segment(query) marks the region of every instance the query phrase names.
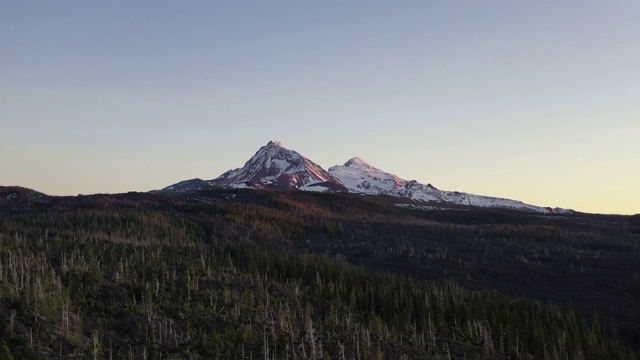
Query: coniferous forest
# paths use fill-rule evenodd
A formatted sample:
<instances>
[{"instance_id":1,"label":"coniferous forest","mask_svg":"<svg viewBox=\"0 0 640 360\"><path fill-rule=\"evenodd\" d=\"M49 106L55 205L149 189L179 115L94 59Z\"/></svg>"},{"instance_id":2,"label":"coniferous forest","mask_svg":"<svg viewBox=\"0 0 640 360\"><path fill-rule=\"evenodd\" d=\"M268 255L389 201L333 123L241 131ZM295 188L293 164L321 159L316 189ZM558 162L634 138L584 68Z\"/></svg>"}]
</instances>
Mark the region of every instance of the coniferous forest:
<instances>
[{"instance_id":1,"label":"coniferous forest","mask_svg":"<svg viewBox=\"0 0 640 360\"><path fill-rule=\"evenodd\" d=\"M153 193L51 197L25 188L0 187L0 359L549 359L640 359L640 217L584 214L547 215L458 207L420 209L397 205L407 201L390 197L259 190L220 190L175 194Z\"/></svg>"}]
</instances>

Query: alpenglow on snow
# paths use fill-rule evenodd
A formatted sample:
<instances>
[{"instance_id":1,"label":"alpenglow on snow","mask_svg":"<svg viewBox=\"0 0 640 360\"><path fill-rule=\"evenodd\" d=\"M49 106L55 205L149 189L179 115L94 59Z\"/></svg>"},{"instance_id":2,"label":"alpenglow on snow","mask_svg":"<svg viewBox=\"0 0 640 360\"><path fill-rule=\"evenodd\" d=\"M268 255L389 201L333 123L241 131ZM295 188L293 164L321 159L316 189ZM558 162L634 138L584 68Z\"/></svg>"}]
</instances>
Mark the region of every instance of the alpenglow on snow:
<instances>
[{"instance_id":1,"label":"alpenglow on snow","mask_svg":"<svg viewBox=\"0 0 640 360\"><path fill-rule=\"evenodd\" d=\"M336 192L347 192L368 195L387 195L419 202L481 207L512 209L522 211L545 213L562 213L571 211L566 209L540 207L514 200L470 194L461 192L440 190L429 184L422 184L414 180L409 181L374 167L359 157L354 157L341 166L332 166L327 171L314 162L295 151L288 149L279 141L269 141L266 145L261 147L242 167L228 171L213 180L192 179L183 181L164 188L159 192L183 192L223 188L252 188L256 189L279 188L307 191Z\"/></svg>"}]
</instances>

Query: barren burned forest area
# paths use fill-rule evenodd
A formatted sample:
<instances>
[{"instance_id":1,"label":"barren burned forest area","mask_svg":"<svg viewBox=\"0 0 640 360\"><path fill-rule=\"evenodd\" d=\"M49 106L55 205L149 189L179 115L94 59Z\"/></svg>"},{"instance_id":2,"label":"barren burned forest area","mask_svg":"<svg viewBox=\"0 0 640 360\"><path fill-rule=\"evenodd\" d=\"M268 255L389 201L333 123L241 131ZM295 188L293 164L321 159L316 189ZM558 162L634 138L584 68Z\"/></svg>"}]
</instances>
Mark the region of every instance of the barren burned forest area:
<instances>
[{"instance_id":1,"label":"barren burned forest area","mask_svg":"<svg viewBox=\"0 0 640 360\"><path fill-rule=\"evenodd\" d=\"M640 217L582 214L543 215L512 211L451 206L421 210L399 205L408 201L390 197L259 190L210 190L176 194L154 193L52 197L23 188L7 187L0 189L0 331L2 359L82 359L593 359L637 359L640 355Z\"/></svg>"}]
</instances>

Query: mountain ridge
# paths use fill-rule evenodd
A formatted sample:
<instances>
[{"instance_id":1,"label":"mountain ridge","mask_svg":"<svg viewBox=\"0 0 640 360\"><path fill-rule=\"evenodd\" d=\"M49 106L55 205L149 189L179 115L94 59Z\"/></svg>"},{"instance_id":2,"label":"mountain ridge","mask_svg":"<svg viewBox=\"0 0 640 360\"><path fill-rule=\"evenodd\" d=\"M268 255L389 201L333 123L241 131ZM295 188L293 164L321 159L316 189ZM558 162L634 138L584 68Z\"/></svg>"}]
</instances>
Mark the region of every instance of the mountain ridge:
<instances>
[{"instance_id":1,"label":"mountain ridge","mask_svg":"<svg viewBox=\"0 0 640 360\"><path fill-rule=\"evenodd\" d=\"M229 170L213 180L192 179L179 182L156 191L165 192L182 192L218 188L281 188L306 191L345 192L367 195L387 195L423 203L434 202L444 204L508 209L541 213L566 213L572 210L531 205L517 200L471 194L462 192L441 190L430 184L423 184L415 180L407 180L375 167L360 157L353 157L342 165L336 165L325 170L319 165L295 151L285 148L281 141L270 141L262 147L241 167Z\"/></svg>"}]
</instances>

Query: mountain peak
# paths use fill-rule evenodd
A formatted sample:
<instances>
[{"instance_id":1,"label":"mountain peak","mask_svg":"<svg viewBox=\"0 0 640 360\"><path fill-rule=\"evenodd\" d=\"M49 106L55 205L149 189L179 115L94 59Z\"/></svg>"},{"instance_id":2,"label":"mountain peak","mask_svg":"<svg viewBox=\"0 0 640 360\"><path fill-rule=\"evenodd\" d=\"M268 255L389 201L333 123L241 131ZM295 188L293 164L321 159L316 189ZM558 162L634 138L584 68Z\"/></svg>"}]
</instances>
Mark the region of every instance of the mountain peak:
<instances>
[{"instance_id":1,"label":"mountain peak","mask_svg":"<svg viewBox=\"0 0 640 360\"><path fill-rule=\"evenodd\" d=\"M359 157L354 157L346 162L344 165L346 167L353 167L366 169L370 168L374 167L371 165L363 159Z\"/></svg>"},{"instance_id":2,"label":"mountain peak","mask_svg":"<svg viewBox=\"0 0 640 360\"><path fill-rule=\"evenodd\" d=\"M227 171L216 179L205 181L200 187L213 187L242 188L246 187L261 188L268 186L317 191L348 191L341 183L318 165L295 151L285 148L280 141L270 141L262 147L246 162L243 167ZM182 189L180 185L175 189Z\"/></svg>"},{"instance_id":3,"label":"mountain peak","mask_svg":"<svg viewBox=\"0 0 640 360\"><path fill-rule=\"evenodd\" d=\"M283 146L283 145L281 141L277 140L273 140L268 142L267 146L272 145L270 146L275 146L287 149Z\"/></svg>"}]
</instances>

